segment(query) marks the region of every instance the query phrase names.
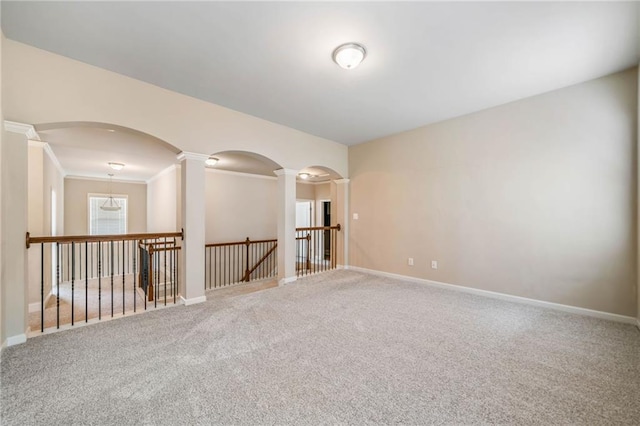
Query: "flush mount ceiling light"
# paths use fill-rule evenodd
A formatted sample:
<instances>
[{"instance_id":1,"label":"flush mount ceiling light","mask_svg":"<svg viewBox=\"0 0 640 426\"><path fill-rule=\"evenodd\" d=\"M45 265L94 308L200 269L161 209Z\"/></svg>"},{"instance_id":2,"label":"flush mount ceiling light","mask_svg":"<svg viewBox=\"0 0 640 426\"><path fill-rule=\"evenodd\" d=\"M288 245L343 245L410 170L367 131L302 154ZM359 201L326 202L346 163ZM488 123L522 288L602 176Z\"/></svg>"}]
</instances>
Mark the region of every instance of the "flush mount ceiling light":
<instances>
[{"instance_id":1,"label":"flush mount ceiling light","mask_svg":"<svg viewBox=\"0 0 640 426\"><path fill-rule=\"evenodd\" d=\"M216 165L219 160L220 159L210 156L206 161L205 159L205 164L208 166L212 166Z\"/></svg>"},{"instance_id":2,"label":"flush mount ceiling light","mask_svg":"<svg viewBox=\"0 0 640 426\"><path fill-rule=\"evenodd\" d=\"M121 163L111 162L109 162L108 165L114 170L119 171L123 169L125 165Z\"/></svg>"},{"instance_id":3,"label":"flush mount ceiling light","mask_svg":"<svg viewBox=\"0 0 640 426\"><path fill-rule=\"evenodd\" d=\"M308 179L308 178L312 176L308 173L299 173L299 177L304 180Z\"/></svg>"},{"instance_id":4,"label":"flush mount ceiling light","mask_svg":"<svg viewBox=\"0 0 640 426\"><path fill-rule=\"evenodd\" d=\"M363 61L366 56L366 49L362 45L355 43L345 43L345 44L338 46L333 52L332 58L339 66L345 69L352 69L358 66Z\"/></svg>"}]
</instances>

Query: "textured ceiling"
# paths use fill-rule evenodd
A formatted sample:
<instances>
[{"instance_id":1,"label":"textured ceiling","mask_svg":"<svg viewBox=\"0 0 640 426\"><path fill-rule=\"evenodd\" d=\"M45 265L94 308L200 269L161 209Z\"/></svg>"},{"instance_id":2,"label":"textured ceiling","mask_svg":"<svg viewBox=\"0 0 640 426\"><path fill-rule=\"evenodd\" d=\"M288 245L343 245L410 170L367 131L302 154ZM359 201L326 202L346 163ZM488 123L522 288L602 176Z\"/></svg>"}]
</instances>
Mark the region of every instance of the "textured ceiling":
<instances>
[{"instance_id":1,"label":"textured ceiling","mask_svg":"<svg viewBox=\"0 0 640 426\"><path fill-rule=\"evenodd\" d=\"M354 144L589 80L637 65L638 61L638 2L445 3L441 2L280 2L200 2L2 2L2 27L6 37L195 97L346 144ZM347 72L330 61L333 48L350 40L365 44L369 55L360 67Z\"/></svg>"}]
</instances>

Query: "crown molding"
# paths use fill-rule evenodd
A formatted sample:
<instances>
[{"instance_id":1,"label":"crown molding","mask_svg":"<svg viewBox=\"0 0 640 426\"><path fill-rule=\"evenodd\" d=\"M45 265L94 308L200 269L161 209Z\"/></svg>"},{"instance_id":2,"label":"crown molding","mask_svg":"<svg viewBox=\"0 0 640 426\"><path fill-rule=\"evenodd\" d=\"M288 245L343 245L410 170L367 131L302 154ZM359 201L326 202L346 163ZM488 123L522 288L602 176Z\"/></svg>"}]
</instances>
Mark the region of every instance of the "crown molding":
<instances>
[{"instance_id":1,"label":"crown molding","mask_svg":"<svg viewBox=\"0 0 640 426\"><path fill-rule=\"evenodd\" d=\"M48 143L44 143L43 147L44 151L49 157L52 162L63 178L67 176L67 172L65 171L51 147Z\"/></svg>"},{"instance_id":2,"label":"crown molding","mask_svg":"<svg viewBox=\"0 0 640 426\"><path fill-rule=\"evenodd\" d=\"M22 123L6 120L4 120L4 126L5 130L9 132L22 134L26 136L28 140L40 141L40 138L38 134L33 125Z\"/></svg>"},{"instance_id":3,"label":"crown molding","mask_svg":"<svg viewBox=\"0 0 640 426\"><path fill-rule=\"evenodd\" d=\"M147 185L148 184L171 172L175 170L179 167L175 164L173 164L162 170L150 178L146 180Z\"/></svg>"},{"instance_id":4,"label":"crown molding","mask_svg":"<svg viewBox=\"0 0 640 426\"><path fill-rule=\"evenodd\" d=\"M33 147L38 147L42 149L48 156L55 167L62 176L63 178L67 176L67 172L64 169L53 151L51 147L48 143L37 140L28 139L28 146Z\"/></svg>"},{"instance_id":5,"label":"crown molding","mask_svg":"<svg viewBox=\"0 0 640 426\"><path fill-rule=\"evenodd\" d=\"M211 173L231 175L242 177L252 178L256 179L277 180L277 177L273 176L269 176L235 171L224 170L207 167L205 168L206 172Z\"/></svg>"},{"instance_id":6,"label":"crown molding","mask_svg":"<svg viewBox=\"0 0 640 426\"><path fill-rule=\"evenodd\" d=\"M92 181L109 182L111 179L106 178L96 177L92 177L72 175L67 175L64 179L81 180ZM147 181L115 179L111 180L113 183L139 184L146 185Z\"/></svg>"},{"instance_id":7,"label":"crown molding","mask_svg":"<svg viewBox=\"0 0 640 426\"><path fill-rule=\"evenodd\" d=\"M210 155L191 152L183 151L177 155L177 159L180 161L187 160L198 160L203 162L204 163L210 156Z\"/></svg>"},{"instance_id":8,"label":"crown molding","mask_svg":"<svg viewBox=\"0 0 640 426\"><path fill-rule=\"evenodd\" d=\"M282 168L280 169L274 170L274 174L276 174L276 176L288 175L291 176L297 176L298 172L297 170L291 169Z\"/></svg>"},{"instance_id":9,"label":"crown molding","mask_svg":"<svg viewBox=\"0 0 640 426\"><path fill-rule=\"evenodd\" d=\"M304 180L300 180L302 179L296 181L298 182L296 183L306 185L312 185L314 186L323 185L329 184L333 181L329 180L315 182L311 182Z\"/></svg>"},{"instance_id":10,"label":"crown molding","mask_svg":"<svg viewBox=\"0 0 640 426\"><path fill-rule=\"evenodd\" d=\"M346 178L341 179L333 180L333 182L339 185L344 184L348 184L350 181L350 179Z\"/></svg>"}]
</instances>

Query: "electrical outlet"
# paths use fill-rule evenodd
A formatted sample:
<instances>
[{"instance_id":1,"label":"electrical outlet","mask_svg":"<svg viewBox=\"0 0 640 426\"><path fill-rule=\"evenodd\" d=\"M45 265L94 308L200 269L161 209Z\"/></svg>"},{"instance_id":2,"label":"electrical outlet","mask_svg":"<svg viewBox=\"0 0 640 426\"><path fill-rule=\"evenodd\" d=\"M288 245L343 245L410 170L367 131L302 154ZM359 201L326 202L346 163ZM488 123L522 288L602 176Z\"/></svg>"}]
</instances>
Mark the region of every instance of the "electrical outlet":
<instances>
[{"instance_id":1,"label":"electrical outlet","mask_svg":"<svg viewBox=\"0 0 640 426\"><path fill-rule=\"evenodd\" d=\"M414 259L412 258L408 258L408 265L410 266L414 266Z\"/></svg>"},{"instance_id":2,"label":"electrical outlet","mask_svg":"<svg viewBox=\"0 0 640 426\"><path fill-rule=\"evenodd\" d=\"M431 268L435 270L436 269L438 269L438 261L434 260L432 260L431 263Z\"/></svg>"}]
</instances>

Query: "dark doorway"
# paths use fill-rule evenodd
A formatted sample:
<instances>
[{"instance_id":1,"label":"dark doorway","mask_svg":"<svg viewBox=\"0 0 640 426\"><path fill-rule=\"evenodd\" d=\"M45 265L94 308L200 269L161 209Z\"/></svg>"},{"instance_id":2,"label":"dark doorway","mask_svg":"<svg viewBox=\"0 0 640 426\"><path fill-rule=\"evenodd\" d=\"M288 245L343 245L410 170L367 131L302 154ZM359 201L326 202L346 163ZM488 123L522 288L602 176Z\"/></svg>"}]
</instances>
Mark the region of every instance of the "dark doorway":
<instances>
[{"instance_id":1,"label":"dark doorway","mask_svg":"<svg viewBox=\"0 0 640 426\"><path fill-rule=\"evenodd\" d=\"M330 260L331 246L331 230L324 230L324 260ZM327 227L332 225L331 224L330 214L331 210L331 202L329 201L322 202L323 206L323 226Z\"/></svg>"}]
</instances>

